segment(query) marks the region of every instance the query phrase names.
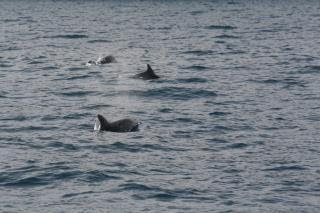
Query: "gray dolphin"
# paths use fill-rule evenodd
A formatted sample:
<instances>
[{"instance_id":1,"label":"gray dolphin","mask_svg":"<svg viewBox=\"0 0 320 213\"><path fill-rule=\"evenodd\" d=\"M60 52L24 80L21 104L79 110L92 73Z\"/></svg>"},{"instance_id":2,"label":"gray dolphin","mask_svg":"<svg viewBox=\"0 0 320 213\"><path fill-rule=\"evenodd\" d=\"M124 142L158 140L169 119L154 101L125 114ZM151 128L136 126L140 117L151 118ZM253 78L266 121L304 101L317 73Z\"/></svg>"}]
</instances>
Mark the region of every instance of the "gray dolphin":
<instances>
[{"instance_id":1,"label":"gray dolphin","mask_svg":"<svg viewBox=\"0 0 320 213\"><path fill-rule=\"evenodd\" d=\"M107 64L111 63L116 62L115 58L113 57L115 56L109 55L108 56L102 57L95 61L91 60L87 62L87 65L94 65L103 64Z\"/></svg>"},{"instance_id":2,"label":"gray dolphin","mask_svg":"<svg viewBox=\"0 0 320 213\"><path fill-rule=\"evenodd\" d=\"M131 119L123 119L116 121L112 122L108 122L102 115L98 114L97 116L97 120L94 127L94 130L104 131L119 132L129 132L138 131L139 122L136 121Z\"/></svg>"},{"instance_id":3,"label":"gray dolphin","mask_svg":"<svg viewBox=\"0 0 320 213\"><path fill-rule=\"evenodd\" d=\"M160 78L159 76L155 74L153 70L149 64L147 64L147 70L144 72L137 74L132 77L136 78L140 78L146 80L156 79Z\"/></svg>"}]
</instances>

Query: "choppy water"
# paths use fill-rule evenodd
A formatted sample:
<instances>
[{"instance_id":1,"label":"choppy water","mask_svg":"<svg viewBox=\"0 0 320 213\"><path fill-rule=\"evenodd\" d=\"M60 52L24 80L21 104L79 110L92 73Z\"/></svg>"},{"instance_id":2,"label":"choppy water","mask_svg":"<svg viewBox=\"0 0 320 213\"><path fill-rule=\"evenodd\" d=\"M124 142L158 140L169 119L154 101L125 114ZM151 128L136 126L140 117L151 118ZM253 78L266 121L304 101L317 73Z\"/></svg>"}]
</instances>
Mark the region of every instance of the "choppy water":
<instances>
[{"instance_id":1,"label":"choppy water","mask_svg":"<svg viewBox=\"0 0 320 213\"><path fill-rule=\"evenodd\" d=\"M0 6L0 212L268 212L320 212L320 147L319 143L320 105L320 1L234 1L67 1L15 1L1 0ZM111 120L129 117L142 121L139 132L127 133L93 132L96 113L101 113ZM143 81L129 77L146 69L148 62L162 79L154 81ZM108 54L114 55L118 63L100 66L85 66L86 62Z\"/></svg>"}]
</instances>

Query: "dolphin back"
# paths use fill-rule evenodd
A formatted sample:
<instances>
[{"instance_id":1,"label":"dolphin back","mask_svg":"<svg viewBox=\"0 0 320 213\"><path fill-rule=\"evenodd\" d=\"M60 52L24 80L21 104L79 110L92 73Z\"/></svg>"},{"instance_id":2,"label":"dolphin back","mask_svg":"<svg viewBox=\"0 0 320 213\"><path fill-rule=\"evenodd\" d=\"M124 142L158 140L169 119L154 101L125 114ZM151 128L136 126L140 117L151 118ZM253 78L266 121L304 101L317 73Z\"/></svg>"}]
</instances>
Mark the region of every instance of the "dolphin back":
<instances>
[{"instance_id":1,"label":"dolphin back","mask_svg":"<svg viewBox=\"0 0 320 213\"><path fill-rule=\"evenodd\" d=\"M102 115L98 114L97 117L97 121L94 128L96 130L102 131L121 132L127 132L138 131L138 128L139 124L137 121L130 119L123 119L113 122L108 122ZM97 123L98 121L98 125Z\"/></svg>"}]
</instances>

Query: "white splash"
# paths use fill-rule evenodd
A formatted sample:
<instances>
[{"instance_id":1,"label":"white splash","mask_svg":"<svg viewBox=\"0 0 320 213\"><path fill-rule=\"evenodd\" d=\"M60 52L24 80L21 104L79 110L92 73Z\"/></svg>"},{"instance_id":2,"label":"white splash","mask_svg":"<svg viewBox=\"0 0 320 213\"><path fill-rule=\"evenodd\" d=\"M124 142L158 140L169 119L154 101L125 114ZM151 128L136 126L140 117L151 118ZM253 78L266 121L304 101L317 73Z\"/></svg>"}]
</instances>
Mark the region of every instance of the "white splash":
<instances>
[{"instance_id":1,"label":"white splash","mask_svg":"<svg viewBox=\"0 0 320 213\"><path fill-rule=\"evenodd\" d=\"M101 125L98 119L97 118L94 126L94 131L99 131L101 129Z\"/></svg>"}]
</instances>

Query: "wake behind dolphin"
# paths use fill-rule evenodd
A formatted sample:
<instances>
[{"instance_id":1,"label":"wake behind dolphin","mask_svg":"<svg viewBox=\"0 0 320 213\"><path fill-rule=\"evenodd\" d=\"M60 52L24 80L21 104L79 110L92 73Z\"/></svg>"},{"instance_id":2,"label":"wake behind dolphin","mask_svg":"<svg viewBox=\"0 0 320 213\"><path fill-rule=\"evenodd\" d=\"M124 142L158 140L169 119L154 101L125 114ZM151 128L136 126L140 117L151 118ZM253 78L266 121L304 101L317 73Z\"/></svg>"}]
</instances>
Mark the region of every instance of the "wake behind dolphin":
<instances>
[{"instance_id":1,"label":"wake behind dolphin","mask_svg":"<svg viewBox=\"0 0 320 213\"><path fill-rule=\"evenodd\" d=\"M147 64L147 70L144 72L134 75L133 78L140 78L144 80L148 80L161 78L159 76L155 74L153 70L149 64Z\"/></svg>"},{"instance_id":2,"label":"wake behind dolphin","mask_svg":"<svg viewBox=\"0 0 320 213\"><path fill-rule=\"evenodd\" d=\"M116 121L112 122L108 122L102 115L98 114L97 116L97 120L94 126L94 130L102 131L121 132L129 132L138 131L139 124L137 121L130 119L123 119Z\"/></svg>"}]
</instances>

